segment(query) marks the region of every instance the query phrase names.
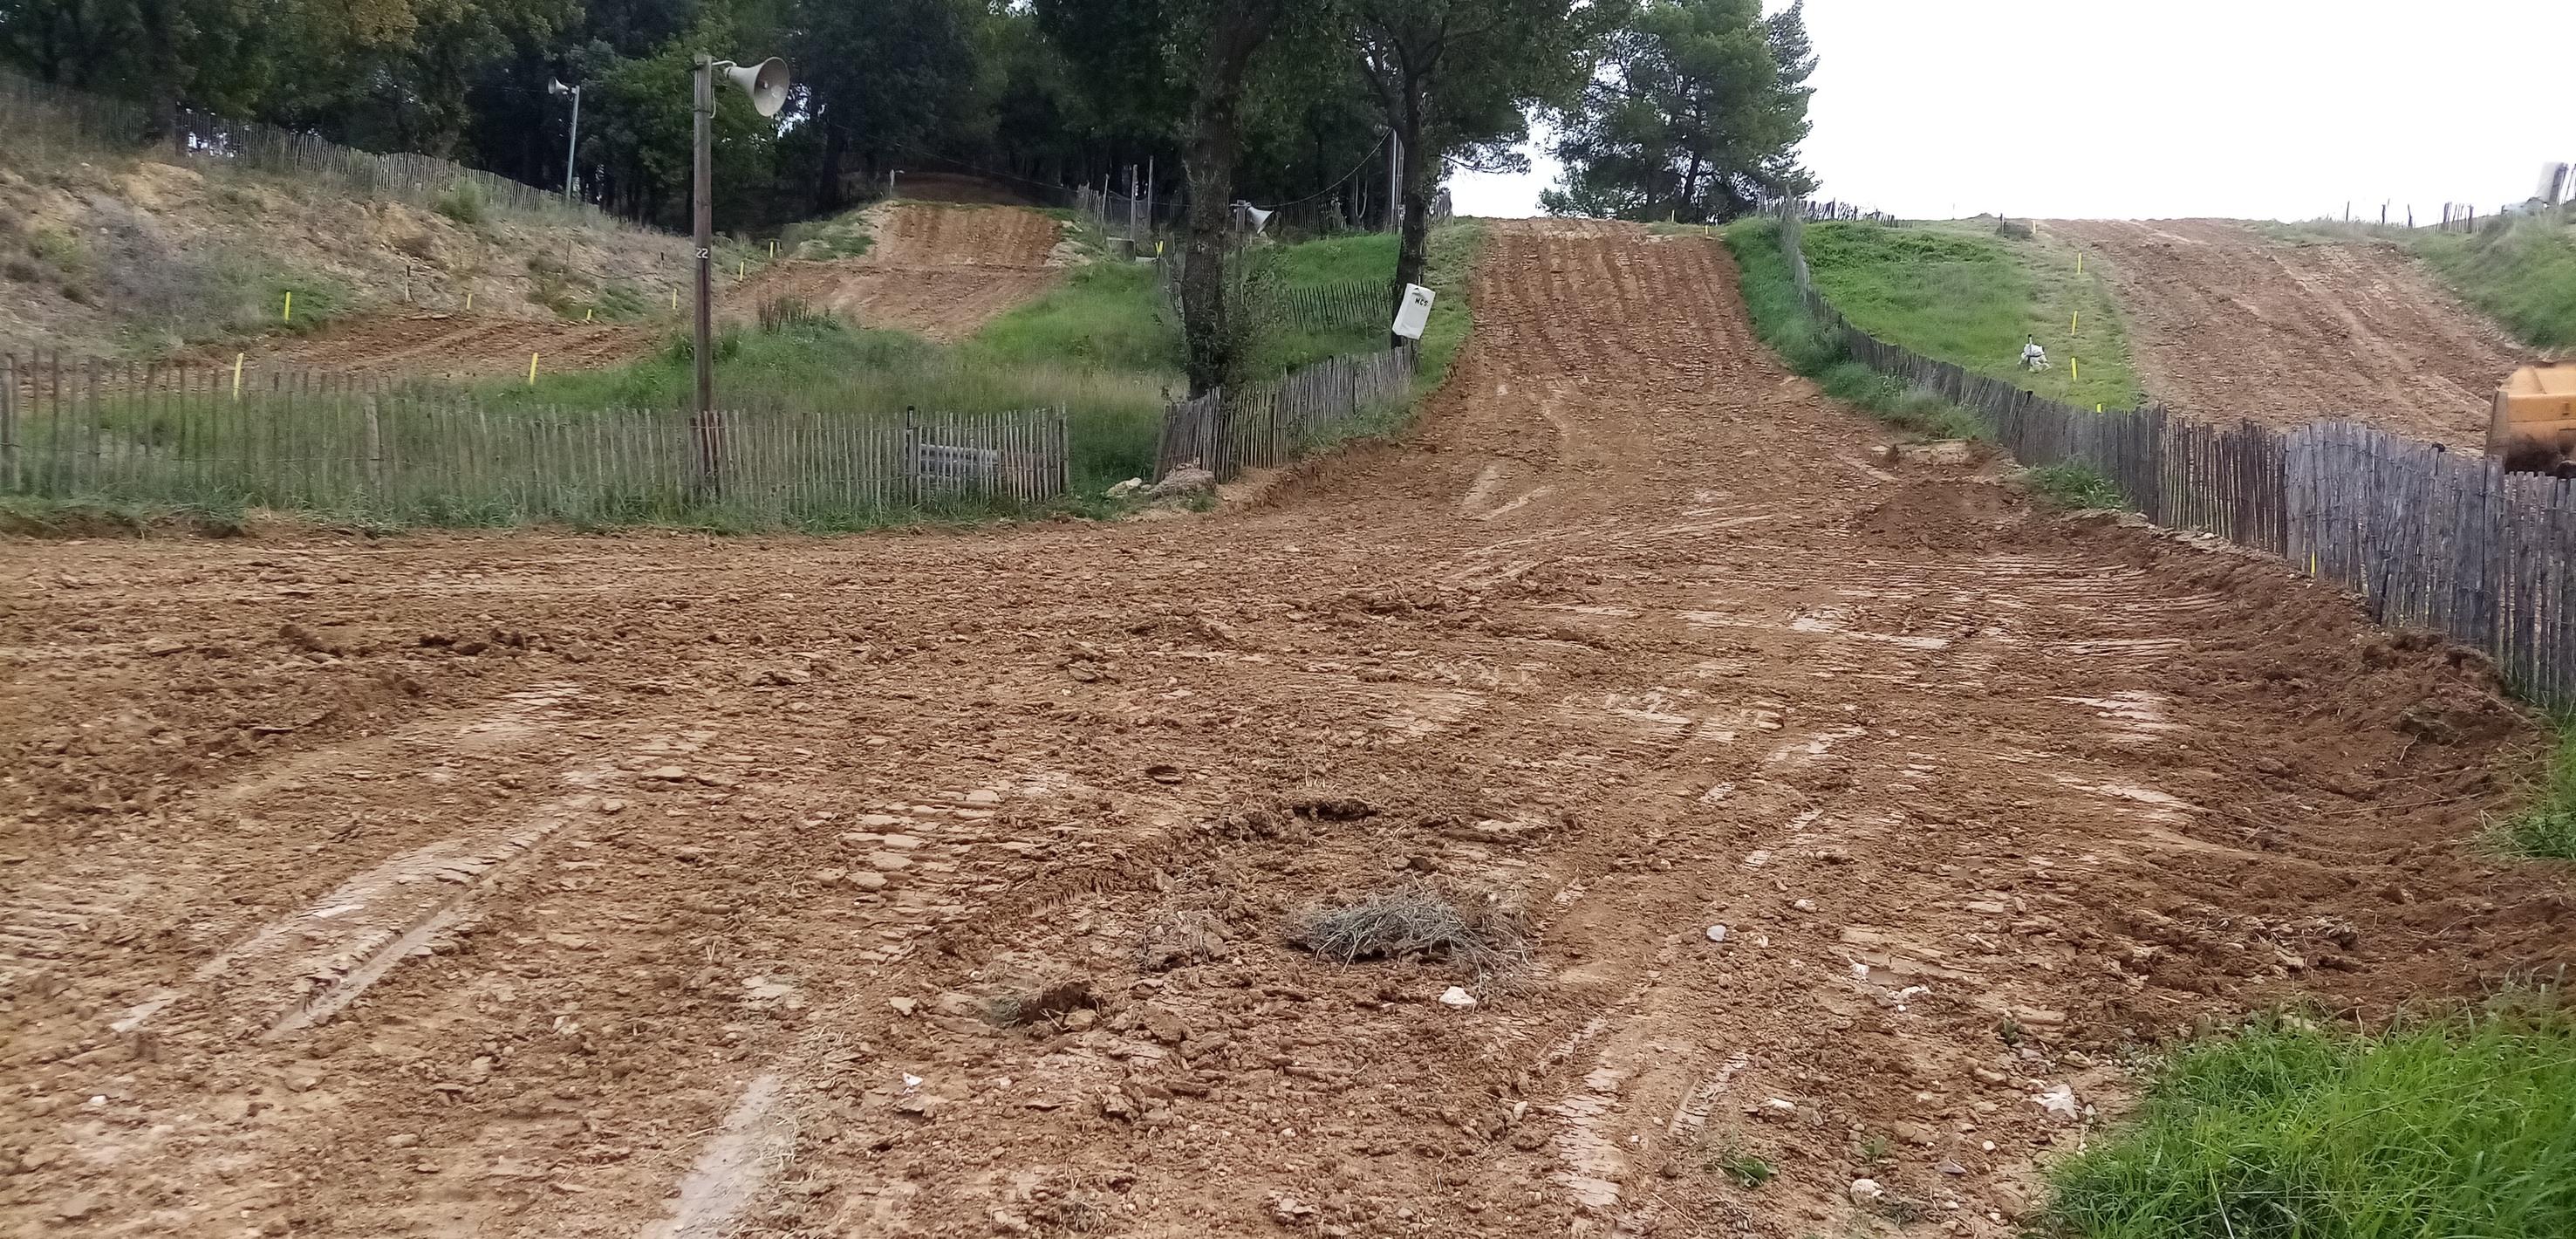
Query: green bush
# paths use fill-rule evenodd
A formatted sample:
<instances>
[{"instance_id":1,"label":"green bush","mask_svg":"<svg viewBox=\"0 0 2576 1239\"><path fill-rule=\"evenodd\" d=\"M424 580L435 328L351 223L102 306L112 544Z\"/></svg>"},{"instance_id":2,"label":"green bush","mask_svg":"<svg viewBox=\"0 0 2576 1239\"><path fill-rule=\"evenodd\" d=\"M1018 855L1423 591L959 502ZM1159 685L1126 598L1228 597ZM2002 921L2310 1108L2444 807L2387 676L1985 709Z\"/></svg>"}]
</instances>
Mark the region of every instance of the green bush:
<instances>
[{"instance_id":1,"label":"green bush","mask_svg":"<svg viewBox=\"0 0 2576 1239\"><path fill-rule=\"evenodd\" d=\"M2576 715L2560 719L2556 728L2558 739L2543 783L2527 806L2500 825L2501 841L2509 851L2535 858L2576 861Z\"/></svg>"},{"instance_id":2,"label":"green bush","mask_svg":"<svg viewBox=\"0 0 2576 1239\"><path fill-rule=\"evenodd\" d=\"M481 190L471 182L460 179L452 184L432 205L437 213L470 227L484 223L490 212Z\"/></svg>"},{"instance_id":3,"label":"green bush","mask_svg":"<svg viewBox=\"0 0 2576 1239\"><path fill-rule=\"evenodd\" d=\"M2114 483L2089 464L2077 460L2025 470L2021 478L2035 495L2053 506L2077 510L2119 509L2129 507L2127 499Z\"/></svg>"}]
</instances>

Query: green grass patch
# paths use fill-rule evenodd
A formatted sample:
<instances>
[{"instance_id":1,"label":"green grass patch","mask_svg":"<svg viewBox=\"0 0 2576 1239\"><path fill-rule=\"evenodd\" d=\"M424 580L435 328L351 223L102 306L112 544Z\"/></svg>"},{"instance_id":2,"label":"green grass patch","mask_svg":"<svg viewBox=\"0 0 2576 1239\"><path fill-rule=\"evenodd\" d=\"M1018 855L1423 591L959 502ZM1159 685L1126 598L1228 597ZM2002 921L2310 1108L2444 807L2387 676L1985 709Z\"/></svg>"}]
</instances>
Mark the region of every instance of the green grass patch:
<instances>
[{"instance_id":1,"label":"green grass patch","mask_svg":"<svg viewBox=\"0 0 2576 1239\"><path fill-rule=\"evenodd\" d=\"M1162 296L1157 269L1148 263L1101 261L1079 267L1047 293L992 320L965 346L968 355L1001 365L1048 363L1086 365L1160 376L1178 376L1184 363L1177 320Z\"/></svg>"},{"instance_id":2,"label":"green grass patch","mask_svg":"<svg viewBox=\"0 0 2576 1239\"><path fill-rule=\"evenodd\" d=\"M2406 1023L2375 1034L2332 1030L2295 1016L2267 1016L2232 1034L2191 1045L2169 1061L2134 1118L2111 1138L2056 1168L2051 1216L2060 1233L2097 1239L2551 1239L2576 1234L2576 1024L2547 1001L2533 1000L2486 1013Z\"/></svg>"},{"instance_id":3,"label":"green grass patch","mask_svg":"<svg viewBox=\"0 0 2576 1239\"><path fill-rule=\"evenodd\" d=\"M2116 304L2096 272L2075 275L2076 251L2045 237L2007 238L1986 225L1961 222L1905 224L1848 221L1809 224L1803 248L1819 290L1856 326L1878 338L2080 407L2133 408L2141 400ZM2048 352L2052 368L2035 372L2022 369L2018 359L2026 340L2034 335Z\"/></svg>"},{"instance_id":4,"label":"green grass patch","mask_svg":"<svg viewBox=\"0 0 2576 1239\"><path fill-rule=\"evenodd\" d=\"M2114 483L2089 464L2079 461L2067 461L2025 470L2020 477L2033 494L2052 506L2073 510L2123 509L2129 506L2127 499Z\"/></svg>"},{"instance_id":5,"label":"green grass patch","mask_svg":"<svg viewBox=\"0 0 2576 1239\"><path fill-rule=\"evenodd\" d=\"M1797 291L1789 263L1780 245L1777 221L1753 217L1729 225L1719 235L1735 257L1739 272L1739 285L1757 336L1794 371L1815 380L1827 395L1862 408L1889 425L1931 438L1990 438L1991 430L1977 414L1934 394L1910 389L1901 380L1875 371L1849 358L1842 346L1807 309Z\"/></svg>"},{"instance_id":6,"label":"green grass patch","mask_svg":"<svg viewBox=\"0 0 2576 1239\"><path fill-rule=\"evenodd\" d=\"M230 538L247 532L247 514L241 503L219 500L203 503L150 502L86 496L60 498L29 495L0 495L0 534L47 538L76 538L134 536L170 532Z\"/></svg>"},{"instance_id":7,"label":"green grass patch","mask_svg":"<svg viewBox=\"0 0 2576 1239\"><path fill-rule=\"evenodd\" d=\"M2551 214L2516 218L2504 226L2472 233L2422 232L2412 238L2414 250L2465 300L2496 320L2524 344L2551 349L2576 348L2576 212L2562 211Z\"/></svg>"},{"instance_id":8,"label":"green grass patch","mask_svg":"<svg viewBox=\"0 0 2576 1239\"><path fill-rule=\"evenodd\" d=\"M872 247L873 238L865 218L868 208L859 208L825 220L792 223L783 228L779 237L782 256L796 259L821 261L861 257Z\"/></svg>"},{"instance_id":9,"label":"green grass patch","mask_svg":"<svg viewBox=\"0 0 2576 1239\"><path fill-rule=\"evenodd\" d=\"M2576 714L2556 720L2556 743L2542 782L2526 805L2513 816L2497 824L2493 836L2504 851L2527 857L2576 862Z\"/></svg>"}]
</instances>

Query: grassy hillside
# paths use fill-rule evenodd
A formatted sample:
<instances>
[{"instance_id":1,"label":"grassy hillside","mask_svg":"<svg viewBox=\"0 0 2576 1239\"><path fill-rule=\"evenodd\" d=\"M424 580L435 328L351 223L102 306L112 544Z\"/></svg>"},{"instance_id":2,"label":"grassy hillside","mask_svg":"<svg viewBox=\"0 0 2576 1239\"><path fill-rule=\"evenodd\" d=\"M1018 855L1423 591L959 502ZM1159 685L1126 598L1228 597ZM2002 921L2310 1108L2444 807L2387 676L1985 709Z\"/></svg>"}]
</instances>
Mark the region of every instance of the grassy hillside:
<instances>
[{"instance_id":1,"label":"grassy hillside","mask_svg":"<svg viewBox=\"0 0 2576 1239\"><path fill-rule=\"evenodd\" d=\"M1780 239L1780 225L1766 218L1747 218L1727 226L1720 235L1736 259L1741 292L1757 336L1793 370L1816 380L1827 394L1856 405L1901 428L1937 438L1980 438L1991 432L1972 412L1927 393L1908 391L1901 381L1874 371L1847 356L1839 342L1810 314L1797 290Z\"/></svg>"},{"instance_id":2,"label":"grassy hillside","mask_svg":"<svg viewBox=\"0 0 2576 1239\"><path fill-rule=\"evenodd\" d=\"M1896 226L1867 222L1820 223L1807 227L1804 250L1819 288L1849 320L1876 337L2079 406L2133 407L2140 398L2115 300L2094 272L2075 274L2076 251L2043 237L2020 239L1999 236L1989 222L1953 221ZM2036 373L2019 369L2018 354L2032 335L2047 349L2053 368Z\"/></svg>"},{"instance_id":3,"label":"grassy hillside","mask_svg":"<svg viewBox=\"0 0 2576 1239\"><path fill-rule=\"evenodd\" d=\"M2465 300L2492 317L2523 342L2543 349L2576 349L2576 213L2561 212L2555 217L2525 217L2500 228L2471 234L2420 232L2411 238L2414 250Z\"/></svg>"}]
</instances>

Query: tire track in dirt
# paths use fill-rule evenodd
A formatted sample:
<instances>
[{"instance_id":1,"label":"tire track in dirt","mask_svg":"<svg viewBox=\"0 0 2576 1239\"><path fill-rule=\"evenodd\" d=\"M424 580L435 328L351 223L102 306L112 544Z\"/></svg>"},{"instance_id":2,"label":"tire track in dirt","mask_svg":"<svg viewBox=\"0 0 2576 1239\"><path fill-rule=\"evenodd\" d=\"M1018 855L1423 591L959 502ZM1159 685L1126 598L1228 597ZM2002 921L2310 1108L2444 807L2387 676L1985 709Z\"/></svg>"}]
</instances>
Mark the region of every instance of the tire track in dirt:
<instances>
[{"instance_id":1,"label":"tire track in dirt","mask_svg":"<svg viewBox=\"0 0 2576 1239\"><path fill-rule=\"evenodd\" d=\"M2463 450L2481 450L2494 391L2526 352L2463 304L2396 244L2370 238L2275 240L2239 222L2211 220L2165 221L2046 221L2043 226L2092 251L2120 299L2138 369L2152 397L2206 420L2245 418L2286 429L2314 420L2349 420Z\"/></svg>"},{"instance_id":2,"label":"tire track in dirt","mask_svg":"<svg viewBox=\"0 0 2576 1239\"><path fill-rule=\"evenodd\" d=\"M2034 515L1984 470L1873 465L1874 430L1794 385L1752 342L1722 249L1590 223L1497 227L1473 291L1480 329L1407 446L1356 450L1282 479L1259 505L1201 520L868 539L474 536L296 544L0 545L21 594L0 597L0 654L28 709L0 727L9 754L63 762L0 793L21 829L10 876L57 907L175 899L132 934L68 910L4 1021L24 1081L0 1106L0 1217L57 1233L119 1235L265 1226L298 1234L1348 1233L1835 1233L1913 1217L1979 1237L2017 1234L2033 1160L2086 1131L2037 1099L2118 1100L2117 1049L2288 992L2371 1008L2567 961L2564 890L2473 846L2528 733L2478 665L2367 629L2351 605L2271 564L2132 528ZM523 643L427 659L406 639L232 660L267 693L308 695L436 669L437 714L342 735L287 733L234 764L132 779L223 660L134 653L203 614L252 635L335 620L405 634L517 633ZM1524 910L1537 936L1527 971L1479 982L1424 961L1328 965L1280 943L1287 919L1320 900L1432 881ZM363 934L322 926L191 987L191 969L277 924L311 929L355 881L500 849L552 819L541 844L467 878L472 913L426 955L386 951L448 906L401 885ZM353 953L372 982L325 1018L270 1038L290 970ZM162 989L157 1045L95 1034ZM1723 1173L1736 1153L1779 1167L1758 1190Z\"/></svg>"}]
</instances>

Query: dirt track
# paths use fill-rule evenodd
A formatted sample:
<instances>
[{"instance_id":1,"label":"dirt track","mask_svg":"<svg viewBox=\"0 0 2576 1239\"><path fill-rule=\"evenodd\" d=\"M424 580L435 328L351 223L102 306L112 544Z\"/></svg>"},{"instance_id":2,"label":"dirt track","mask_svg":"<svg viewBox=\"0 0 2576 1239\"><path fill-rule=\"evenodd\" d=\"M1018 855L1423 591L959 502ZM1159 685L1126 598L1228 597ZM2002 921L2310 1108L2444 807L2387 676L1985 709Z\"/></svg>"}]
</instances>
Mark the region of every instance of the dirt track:
<instances>
[{"instance_id":1,"label":"dirt track","mask_svg":"<svg viewBox=\"0 0 2576 1239\"><path fill-rule=\"evenodd\" d=\"M720 280L717 313L720 321L748 322L764 303L788 297L865 327L904 330L946 343L970 336L992 318L1044 292L1064 273L1056 221L1036 211L1012 206L934 206L898 201L871 212L876 244L856 260L779 261L741 281ZM356 316L307 337L280 340L265 356L276 365L357 373L408 373L463 377L522 373L534 352L542 369L586 369L629 362L662 346L678 328L673 320L608 323L447 313L384 313Z\"/></svg>"},{"instance_id":2,"label":"dirt track","mask_svg":"<svg viewBox=\"0 0 2576 1239\"><path fill-rule=\"evenodd\" d=\"M2287 428L2319 419L2349 420L2463 449L2482 450L2493 391L2523 358L2508 337L2463 305L2394 244L2365 239L2280 242L2233 221L2046 221L2043 226L2086 247L2103 261L2126 314L2138 370L2153 397L2207 419L2246 418Z\"/></svg>"},{"instance_id":3,"label":"dirt track","mask_svg":"<svg viewBox=\"0 0 2576 1239\"><path fill-rule=\"evenodd\" d=\"M2487 862L2469 838L2529 735L2475 667L2366 629L2349 604L2268 564L2115 526L2036 517L1974 472L1881 466L1870 427L1784 376L1748 336L1724 253L1700 239L1498 226L1474 290L1479 330L1413 445L1339 457L1208 519L839 540L506 536L289 543L0 544L8 901L2 1219L46 1234L589 1235L1839 1235L1872 1224L1847 1191L1863 1175L1887 1188L1874 1213L2000 1237L2029 1197L2028 1163L2081 1131L2035 1101L2062 1083L2085 1106L2119 1095L2118 1048L2286 991L2373 1007L2570 960L2563 885ZM1325 965L1280 943L1282 918L1313 900L1419 879L1524 907L1540 935L1527 972L1480 983L1425 964ZM1732 1150L1772 1161L1781 1177L1748 1191L1715 1165ZM1465 979L1479 1006L1434 1001Z\"/></svg>"}]
</instances>

